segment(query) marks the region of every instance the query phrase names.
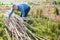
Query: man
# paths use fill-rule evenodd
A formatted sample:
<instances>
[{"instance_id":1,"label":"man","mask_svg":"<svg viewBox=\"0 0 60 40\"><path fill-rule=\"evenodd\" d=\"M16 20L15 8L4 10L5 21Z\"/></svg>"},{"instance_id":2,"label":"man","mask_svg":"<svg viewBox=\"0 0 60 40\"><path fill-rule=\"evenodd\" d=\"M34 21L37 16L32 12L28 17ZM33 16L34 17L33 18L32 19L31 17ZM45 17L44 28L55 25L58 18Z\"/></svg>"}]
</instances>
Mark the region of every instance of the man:
<instances>
[{"instance_id":1,"label":"man","mask_svg":"<svg viewBox=\"0 0 60 40\"><path fill-rule=\"evenodd\" d=\"M17 5L13 5L12 10L9 15L8 18L10 18L11 17L13 12L14 12L14 10L20 11L21 13L20 17L25 18L23 17L27 17L29 10L30 12L30 7L26 4L21 4Z\"/></svg>"}]
</instances>

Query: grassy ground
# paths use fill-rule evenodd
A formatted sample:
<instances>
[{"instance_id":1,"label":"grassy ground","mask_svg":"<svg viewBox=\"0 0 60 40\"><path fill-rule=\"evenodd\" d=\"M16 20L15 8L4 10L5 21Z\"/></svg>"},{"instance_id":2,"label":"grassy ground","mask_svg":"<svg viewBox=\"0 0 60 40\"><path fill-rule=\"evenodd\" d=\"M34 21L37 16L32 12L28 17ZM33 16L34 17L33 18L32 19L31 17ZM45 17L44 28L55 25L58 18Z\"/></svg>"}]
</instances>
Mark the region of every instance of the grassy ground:
<instances>
[{"instance_id":1,"label":"grassy ground","mask_svg":"<svg viewBox=\"0 0 60 40\"><path fill-rule=\"evenodd\" d=\"M3 22L4 16L3 14L0 14L0 40L7 40L6 34L5 31L5 26Z\"/></svg>"},{"instance_id":2,"label":"grassy ground","mask_svg":"<svg viewBox=\"0 0 60 40\"><path fill-rule=\"evenodd\" d=\"M29 12L31 13L27 16L30 17L30 16L34 18L33 20L27 20L27 24L28 23L32 26L28 28L34 33L38 35L36 36L41 36L47 39L48 40L58 40L60 35L60 22L56 22L55 20L49 20L49 18L44 16L41 16L39 14L41 10L40 11L36 10L34 11L30 10L33 12ZM4 30L5 26L3 22L2 23L3 17L2 13L1 15L0 13L0 40L6 40L7 38L6 39L6 34ZM40 17L42 18L37 18ZM17 13L19 13L18 11ZM38 14L39 16L37 16ZM33 10L34 10L34 9L33 8ZM42 12L41 11L41 13L42 13ZM37 14L36 15L36 13L37 13ZM32 14L32 15L31 16L31 14Z\"/></svg>"}]
</instances>

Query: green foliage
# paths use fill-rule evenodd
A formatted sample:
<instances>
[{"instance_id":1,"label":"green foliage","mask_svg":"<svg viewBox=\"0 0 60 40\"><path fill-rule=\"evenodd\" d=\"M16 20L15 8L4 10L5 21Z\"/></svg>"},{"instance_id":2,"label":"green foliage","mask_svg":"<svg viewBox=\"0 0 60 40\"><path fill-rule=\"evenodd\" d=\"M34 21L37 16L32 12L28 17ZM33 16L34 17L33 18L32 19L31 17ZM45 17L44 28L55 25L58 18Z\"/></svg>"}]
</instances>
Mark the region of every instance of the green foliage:
<instances>
[{"instance_id":1,"label":"green foliage","mask_svg":"<svg viewBox=\"0 0 60 40\"><path fill-rule=\"evenodd\" d=\"M0 14L0 40L6 40L7 38L6 39L6 34L4 28L5 30L5 24L4 26L3 20L5 16L2 14Z\"/></svg>"},{"instance_id":2,"label":"green foliage","mask_svg":"<svg viewBox=\"0 0 60 40\"><path fill-rule=\"evenodd\" d=\"M14 13L20 16L21 14L21 12L20 11L16 11L15 9Z\"/></svg>"},{"instance_id":3,"label":"green foliage","mask_svg":"<svg viewBox=\"0 0 60 40\"><path fill-rule=\"evenodd\" d=\"M59 10L56 6L54 9L53 7L52 13L58 15L59 15Z\"/></svg>"},{"instance_id":4,"label":"green foliage","mask_svg":"<svg viewBox=\"0 0 60 40\"><path fill-rule=\"evenodd\" d=\"M59 15L59 10L60 9L56 8L56 15Z\"/></svg>"},{"instance_id":5,"label":"green foliage","mask_svg":"<svg viewBox=\"0 0 60 40\"><path fill-rule=\"evenodd\" d=\"M60 2L57 3L60 5Z\"/></svg>"},{"instance_id":6,"label":"green foliage","mask_svg":"<svg viewBox=\"0 0 60 40\"><path fill-rule=\"evenodd\" d=\"M51 21L44 19L38 18L34 18L34 20L32 24L32 29L30 26L29 28L31 31L39 36L43 36L44 37L48 39L46 40L57 40L58 36L60 32L59 30L60 26L60 24L56 23L55 20L49 20ZM58 26L57 27L57 25L58 25Z\"/></svg>"},{"instance_id":7,"label":"green foliage","mask_svg":"<svg viewBox=\"0 0 60 40\"><path fill-rule=\"evenodd\" d=\"M60 31L60 23L58 23L58 28Z\"/></svg>"},{"instance_id":8,"label":"green foliage","mask_svg":"<svg viewBox=\"0 0 60 40\"><path fill-rule=\"evenodd\" d=\"M60 35L60 23L56 23L55 20L49 20L51 21L47 20L50 18L43 16L40 17L42 18L37 18L37 16L38 15L34 14L33 10L31 13L32 15L31 16L35 19L33 20L27 20L27 24L28 23L32 26L27 28L30 30L38 36L42 36L46 38L48 39L46 40L57 40L58 39L58 35ZM5 26L2 20L4 19L4 17L3 19L4 15L0 14L0 40L6 40L7 38L6 39L6 34L4 30ZM57 8L53 9L56 11L53 13L57 13L58 16L59 14L59 10ZM16 14L20 16L21 12L17 11L15 11ZM40 16L39 14L39 9L35 12ZM40 10L41 14L42 12L42 10Z\"/></svg>"},{"instance_id":9,"label":"green foliage","mask_svg":"<svg viewBox=\"0 0 60 40\"><path fill-rule=\"evenodd\" d=\"M33 24L33 20L27 20L27 23L31 24L29 25Z\"/></svg>"},{"instance_id":10,"label":"green foliage","mask_svg":"<svg viewBox=\"0 0 60 40\"><path fill-rule=\"evenodd\" d=\"M53 4L57 5L57 3L58 2L54 1Z\"/></svg>"}]
</instances>

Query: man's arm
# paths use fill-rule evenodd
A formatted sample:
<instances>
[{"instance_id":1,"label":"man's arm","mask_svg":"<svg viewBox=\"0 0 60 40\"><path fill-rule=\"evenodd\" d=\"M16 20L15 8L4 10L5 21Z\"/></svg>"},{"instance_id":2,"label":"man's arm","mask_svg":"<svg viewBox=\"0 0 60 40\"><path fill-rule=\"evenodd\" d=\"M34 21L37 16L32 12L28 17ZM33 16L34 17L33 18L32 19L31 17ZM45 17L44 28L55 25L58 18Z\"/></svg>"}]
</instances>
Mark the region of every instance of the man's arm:
<instances>
[{"instance_id":1,"label":"man's arm","mask_svg":"<svg viewBox=\"0 0 60 40\"><path fill-rule=\"evenodd\" d=\"M12 9L8 17L9 18L12 16L14 9Z\"/></svg>"},{"instance_id":2,"label":"man's arm","mask_svg":"<svg viewBox=\"0 0 60 40\"><path fill-rule=\"evenodd\" d=\"M21 9L22 17L25 17L25 11L23 5Z\"/></svg>"}]
</instances>

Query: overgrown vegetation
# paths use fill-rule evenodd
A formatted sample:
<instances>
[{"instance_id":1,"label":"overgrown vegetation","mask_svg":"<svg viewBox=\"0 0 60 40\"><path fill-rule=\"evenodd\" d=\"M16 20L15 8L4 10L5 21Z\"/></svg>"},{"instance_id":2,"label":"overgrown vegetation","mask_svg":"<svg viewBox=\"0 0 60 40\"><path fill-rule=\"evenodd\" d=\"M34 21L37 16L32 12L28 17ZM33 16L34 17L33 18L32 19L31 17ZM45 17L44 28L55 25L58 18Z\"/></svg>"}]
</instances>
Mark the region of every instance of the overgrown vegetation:
<instances>
[{"instance_id":1,"label":"overgrown vegetation","mask_svg":"<svg viewBox=\"0 0 60 40\"><path fill-rule=\"evenodd\" d=\"M46 40L58 40L58 38L60 34L60 22L59 24L54 21L55 20L48 21L44 19L39 19L38 18L34 19L34 22L32 24L32 26L34 29L29 28L32 32L37 34L38 36L42 36L46 38L48 39Z\"/></svg>"},{"instance_id":2,"label":"overgrown vegetation","mask_svg":"<svg viewBox=\"0 0 60 40\"><path fill-rule=\"evenodd\" d=\"M33 20L27 20L27 24L28 23L32 26L27 28L29 29L34 33L38 35L36 36L41 36L46 38L48 40L58 40L60 35L60 21L59 23L54 20L49 20L49 18L44 16L42 16L42 14L43 10L41 9L42 10L38 9L37 9L36 13L38 14L36 14L32 11L30 15L27 16L30 17L30 16L34 18ZM0 14L0 40L7 40L6 34L4 28L5 30L5 26L3 22L4 16L3 14ZM59 10L56 8L55 8L53 13L57 13L55 14L59 15ZM14 12L18 15L21 13L16 11ZM37 18L40 16L42 18ZM32 14L32 15L31 16L31 14ZM37 15L38 15L38 16L37 17Z\"/></svg>"},{"instance_id":3,"label":"overgrown vegetation","mask_svg":"<svg viewBox=\"0 0 60 40\"><path fill-rule=\"evenodd\" d=\"M0 14L0 40L7 40L6 34L5 31L5 26L3 22L4 16L3 14Z\"/></svg>"}]
</instances>

